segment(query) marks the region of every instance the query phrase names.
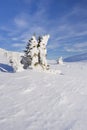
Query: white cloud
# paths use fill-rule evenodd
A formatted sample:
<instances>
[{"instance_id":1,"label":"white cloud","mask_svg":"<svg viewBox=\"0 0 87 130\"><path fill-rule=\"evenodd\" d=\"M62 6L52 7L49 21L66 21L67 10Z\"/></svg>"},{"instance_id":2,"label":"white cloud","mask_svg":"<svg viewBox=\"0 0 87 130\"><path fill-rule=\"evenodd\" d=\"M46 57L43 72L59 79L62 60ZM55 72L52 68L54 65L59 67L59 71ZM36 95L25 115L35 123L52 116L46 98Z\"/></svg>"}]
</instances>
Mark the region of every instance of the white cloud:
<instances>
[{"instance_id":1,"label":"white cloud","mask_svg":"<svg viewBox=\"0 0 87 130\"><path fill-rule=\"evenodd\" d=\"M28 24L26 20L25 22L25 19L14 18L16 19L14 20L15 24L19 27L27 27Z\"/></svg>"},{"instance_id":2,"label":"white cloud","mask_svg":"<svg viewBox=\"0 0 87 130\"><path fill-rule=\"evenodd\" d=\"M85 17L87 17L87 14L85 9L84 8L80 8L77 6L76 5L73 9L64 16L61 16L60 19L59 19L55 21L54 21L53 25L55 25L50 28L53 28L51 32L52 36L53 34L56 39L56 41L58 41L66 39L78 37L87 35L87 24L84 17ZM80 19L80 17L83 17L83 18ZM75 19L72 19L73 18ZM56 36L58 37L55 37Z\"/></svg>"},{"instance_id":3,"label":"white cloud","mask_svg":"<svg viewBox=\"0 0 87 130\"><path fill-rule=\"evenodd\" d=\"M10 38L14 41L16 41L20 39L17 37L14 37Z\"/></svg>"},{"instance_id":4,"label":"white cloud","mask_svg":"<svg viewBox=\"0 0 87 130\"><path fill-rule=\"evenodd\" d=\"M87 52L87 49L85 47L84 49L78 48L79 49L72 48L68 48L68 46L65 50L67 51L65 52L82 52L80 53L84 52L83 53Z\"/></svg>"},{"instance_id":5,"label":"white cloud","mask_svg":"<svg viewBox=\"0 0 87 130\"><path fill-rule=\"evenodd\" d=\"M87 47L87 42L82 42L84 43L78 43L74 45L74 47L79 48L83 48Z\"/></svg>"},{"instance_id":6,"label":"white cloud","mask_svg":"<svg viewBox=\"0 0 87 130\"><path fill-rule=\"evenodd\" d=\"M87 35L87 31L79 32L72 32L72 29L71 32L66 32L66 34L64 35L62 35L56 38L55 40L58 41L64 40L72 38L74 39L74 38L83 36Z\"/></svg>"},{"instance_id":7,"label":"white cloud","mask_svg":"<svg viewBox=\"0 0 87 130\"><path fill-rule=\"evenodd\" d=\"M61 46L59 45L61 44L55 43L54 42L52 43L47 45L47 48L53 50ZM49 41L48 40L48 42L49 42Z\"/></svg>"},{"instance_id":8,"label":"white cloud","mask_svg":"<svg viewBox=\"0 0 87 130\"><path fill-rule=\"evenodd\" d=\"M12 44L13 47L25 47L25 46L24 42L23 44L17 43Z\"/></svg>"},{"instance_id":9,"label":"white cloud","mask_svg":"<svg viewBox=\"0 0 87 130\"><path fill-rule=\"evenodd\" d=\"M13 30L8 27L4 25L0 27L0 31L1 30L8 32L12 31Z\"/></svg>"},{"instance_id":10,"label":"white cloud","mask_svg":"<svg viewBox=\"0 0 87 130\"><path fill-rule=\"evenodd\" d=\"M82 42L84 43L75 43L67 46L67 45L64 46L64 50L67 52L87 52L87 42Z\"/></svg>"},{"instance_id":11,"label":"white cloud","mask_svg":"<svg viewBox=\"0 0 87 130\"><path fill-rule=\"evenodd\" d=\"M39 26L36 26L32 27L28 30L27 31L22 33L19 37L20 40L27 43L27 42L31 37L34 33L36 33L36 37L38 37L40 35L45 34L45 32L46 32L44 28Z\"/></svg>"}]
</instances>

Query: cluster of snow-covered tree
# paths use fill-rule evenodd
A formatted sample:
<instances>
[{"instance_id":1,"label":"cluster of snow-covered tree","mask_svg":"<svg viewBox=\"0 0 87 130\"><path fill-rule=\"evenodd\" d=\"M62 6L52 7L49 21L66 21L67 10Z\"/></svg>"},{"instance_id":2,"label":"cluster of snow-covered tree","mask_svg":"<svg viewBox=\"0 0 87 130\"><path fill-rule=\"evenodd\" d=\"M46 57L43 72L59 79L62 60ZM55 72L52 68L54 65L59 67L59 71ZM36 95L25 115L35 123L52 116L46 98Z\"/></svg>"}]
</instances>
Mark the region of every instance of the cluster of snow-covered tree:
<instances>
[{"instance_id":1,"label":"cluster of snow-covered tree","mask_svg":"<svg viewBox=\"0 0 87 130\"><path fill-rule=\"evenodd\" d=\"M46 36L39 36L37 40L35 36L32 36L30 40L29 40L27 44L26 49L24 52L25 52L25 55L23 56L22 57L21 63L23 64L23 68L25 69L30 68L42 67L44 69L48 69L47 58L46 60L47 52L46 46L48 41L48 40L50 36L48 35L44 35Z\"/></svg>"},{"instance_id":2,"label":"cluster of snow-covered tree","mask_svg":"<svg viewBox=\"0 0 87 130\"><path fill-rule=\"evenodd\" d=\"M15 72L20 71L24 69L32 68L32 69L36 68L36 69L40 68L39 69L47 70L49 69L49 65L47 63L47 58L46 60L47 54L47 48L46 48L48 40L50 36L48 35L40 36L37 38L36 38L35 34L34 36L32 36L30 40L28 42L26 46L26 49L24 51L24 55L20 56L21 55L17 56L16 55L16 54L13 55L12 53L11 56L7 56L9 57L9 61ZM63 60L61 56L57 61L58 64L63 64Z\"/></svg>"}]
</instances>

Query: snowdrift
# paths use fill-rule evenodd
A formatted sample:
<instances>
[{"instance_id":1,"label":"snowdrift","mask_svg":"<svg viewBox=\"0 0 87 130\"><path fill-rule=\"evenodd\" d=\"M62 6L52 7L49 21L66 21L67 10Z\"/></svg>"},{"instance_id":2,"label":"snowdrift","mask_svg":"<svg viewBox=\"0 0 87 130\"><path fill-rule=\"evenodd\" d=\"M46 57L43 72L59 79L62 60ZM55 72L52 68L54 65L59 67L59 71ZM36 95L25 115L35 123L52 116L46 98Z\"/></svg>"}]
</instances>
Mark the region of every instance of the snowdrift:
<instances>
[{"instance_id":1,"label":"snowdrift","mask_svg":"<svg viewBox=\"0 0 87 130\"><path fill-rule=\"evenodd\" d=\"M0 71L7 72L21 71L22 69L23 68L21 62L20 64L21 57L23 54L18 52L14 52L5 50L0 48ZM15 62L11 65L10 61Z\"/></svg>"}]
</instances>

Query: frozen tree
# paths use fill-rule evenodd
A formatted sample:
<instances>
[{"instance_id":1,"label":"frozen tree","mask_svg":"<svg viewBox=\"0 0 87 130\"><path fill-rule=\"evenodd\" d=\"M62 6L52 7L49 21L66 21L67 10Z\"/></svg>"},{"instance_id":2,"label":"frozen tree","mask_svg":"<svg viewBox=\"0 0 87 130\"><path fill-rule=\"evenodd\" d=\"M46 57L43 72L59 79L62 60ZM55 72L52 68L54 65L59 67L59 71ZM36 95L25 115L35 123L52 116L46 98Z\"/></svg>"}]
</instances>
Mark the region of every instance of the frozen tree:
<instances>
[{"instance_id":1,"label":"frozen tree","mask_svg":"<svg viewBox=\"0 0 87 130\"><path fill-rule=\"evenodd\" d=\"M38 42L38 47L37 45L38 51L38 63L41 64L40 51L40 47L42 46L40 46L42 39L41 35L40 37L39 35Z\"/></svg>"},{"instance_id":2,"label":"frozen tree","mask_svg":"<svg viewBox=\"0 0 87 130\"><path fill-rule=\"evenodd\" d=\"M12 67L15 73L16 72L18 71L18 67L19 67L16 61L14 61L16 60L11 57L9 60L9 62Z\"/></svg>"},{"instance_id":3,"label":"frozen tree","mask_svg":"<svg viewBox=\"0 0 87 130\"><path fill-rule=\"evenodd\" d=\"M59 59L58 57L57 63L63 65L63 60L62 55Z\"/></svg>"},{"instance_id":4,"label":"frozen tree","mask_svg":"<svg viewBox=\"0 0 87 130\"><path fill-rule=\"evenodd\" d=\"M27 44L26 49L27 50L24 50L25 55L23 56L22 57L21 63L24 65L24 69L26 69L30 66L28 65L31 65L31 61L32 59L30 54L31 46L31 39L30 39Z\"/></svg>"},{"instance_id":5,"label":"frozen tree","mask_svg":"<svg viewBox=\"0 0 87 130\"><path fill-rule=\"evenodd\" d=\"M47 61L46 57L47 55L47 51L46 47L48 40L50 36L48 35L44 35L46 36L39 37L38 42L38 51L39 49L38 55L39 63L42 67L43 69L47 69Z\"/></svg>"},{"instance_id":6,"label":"frozen tree","mask_svg":"<svg viewBox=\"0 0 87 130\"><path fill-rule=\"evenodd\" d=\"M11 55L8 57L10 65L11 65L15 73L16 72L23 71L23 66L20 62L21 56L15 53L12 55Z\"/></svg>"},{"instance_id":7,"label":"frozen tree","mask_svg":"<svg viewBox=\"0 0 87 130\"><path fill-rule=\"evenodd\" d=\"M31 50L30 53L32 59L31 62L31 66L34 67L38 64L38 51L37 47L38 43L34 35L32 38Z\"/></svg>"},{"instance_id":8,"label":"frozen tree","mask_svg":"<svg viewBox=\"0 0 87 130\"><path fill-rule=\"evenodd\" d=\"M47 69L48 65L47 64L46 55L47 57L47 51L46 47L49 37L49 35L44 35L46 36L39 36L38 40L37 41L35 36L31 36L33 37L28 41L27 47L26 45L25 56L22 57L21 63L24 64L24 68L27 69L28 67L35 68L37 67L35 66L39 66L44 69Z\"/></svg>"},{"instance_id":9,"label":"frozen tree","mask_svg":"<svg viewBox=\"0 0 87 130\"><path fill-rule=\"evenodd\" d=\"M36 36L32 36L32 37L28 42L26 48L27 49L23 52L25 52L25 56L22 57L21 63L25 65L24 66L25 69L29 67L30 65L32 68L35 67L38 63L38 51L37 47L38 43L35 37Z\"/></svg>"}]
</instances>

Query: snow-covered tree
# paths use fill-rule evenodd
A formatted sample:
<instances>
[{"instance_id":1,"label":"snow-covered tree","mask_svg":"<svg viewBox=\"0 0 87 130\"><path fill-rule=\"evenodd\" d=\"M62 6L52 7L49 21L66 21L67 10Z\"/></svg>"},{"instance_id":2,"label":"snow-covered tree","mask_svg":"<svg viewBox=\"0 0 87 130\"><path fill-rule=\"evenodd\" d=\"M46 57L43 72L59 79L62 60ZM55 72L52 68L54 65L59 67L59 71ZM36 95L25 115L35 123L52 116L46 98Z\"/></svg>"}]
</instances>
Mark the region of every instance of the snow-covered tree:
<instances>
[{"instance_id":1,"label":"snow-covered tree","mask_svg":"<svg viewBox=\"0 0 87 130\"><path fill-rule=\"evenodd\" d=\"M24 65L24 67L25 69L29 67L30 65L32 68L35 67L38 63L38 51L37 47L38 43L35 37L36 36L32 36L32 37L28 42L26 48L27 49L23 52L25 52L25 56L22 57L22 59L21 63L25 64Z\"/></svg>"},{"instance_id":2,"label":"snow-covered tree","mask_svg":"<svg viewBox=\"0 0 87 130\"><path fill-rule=\"evenodd\" d=\"M15 73L16 72L23 71L23 66L20 62L21 58L21 56L17 54L15 52L8 57L9 62L12 67Z\"/></svg>"},{"instance_id":3,"label":"snow-covered tree","mask_svg":"<svg viewBox=\"0 0 87 130\"><path fill-rule=\"evenodd\" d=\"M30 54L31 46L31 39L30 39L27 44L26 49L24 52L25 52L25 61L26 61L24 65L24 68L27 68L30 64L31 66L31 62L32 58Z\"/></svg>"},{"instance_id":4,"label":"snow-covered tree","mask_svg":"<svg viewBox=\"0 0 87 130\"><path fill-rule=\"evenodd\" d=\"M40 51L40 46L42 39L42 37L40 35L38 38L38 47L37 45L38 51L38 63L41 64Z\"/></svg>"},{"instance_id":5,"label":"snow-covered tree","mask_svg":"<svg viewBox=\"0 0 87 130\"><path fill-rule=\"evenodd\" d=\"M65 64L63 63L63 59L62 56L58 58L57 63L61 65Z\"/></svg>"},{"instance_id":6,"label":"snow-covered tree","mask_svg":"<svg viewBox=\"0 0 87 130\"><path fill-rule=\"evenodd\" d=\"M39 36L38 40L37 41L35 36L31 36L33 37L28 41L27 47L26 45L26 50L23 52L25 52L25 56L22 57L21 63L24 64L24 68L27 69L28 67L35 68L37 67L35 66L39 66L38 65L44 69L47 69L48 65L47 64L46 55L47 57L47 51L46 47L49 37L49 35L44 35L46 36Z\"/></svg>"},{"instance_id":7,"label":"snow-covered tree","mask_svg":"<svg viewBox=\"0 0 87 130\"><path fill-rule=\"evenodd\" d=\"M34 35L32 38L31 47L30 54L32 59L31 62L31 66L34 67L38 64L38 51L37 47L38 43Z\"/></svg>"},{"instance_id":8,"label":"snow-covered tree","mask_svg":"<svg viewBox=\"0 0 87 130\"><path fill-rule=\"evenodd\" d=\"M46 57L47 55L47 51L46 47L48 40L50 36L48 35L44 35L46 36L39 37L38 42L38 46L39 54L38 52L39 63L42 67L43 69L47 69L47 61Z\"/></svg>"}]
</instances>

